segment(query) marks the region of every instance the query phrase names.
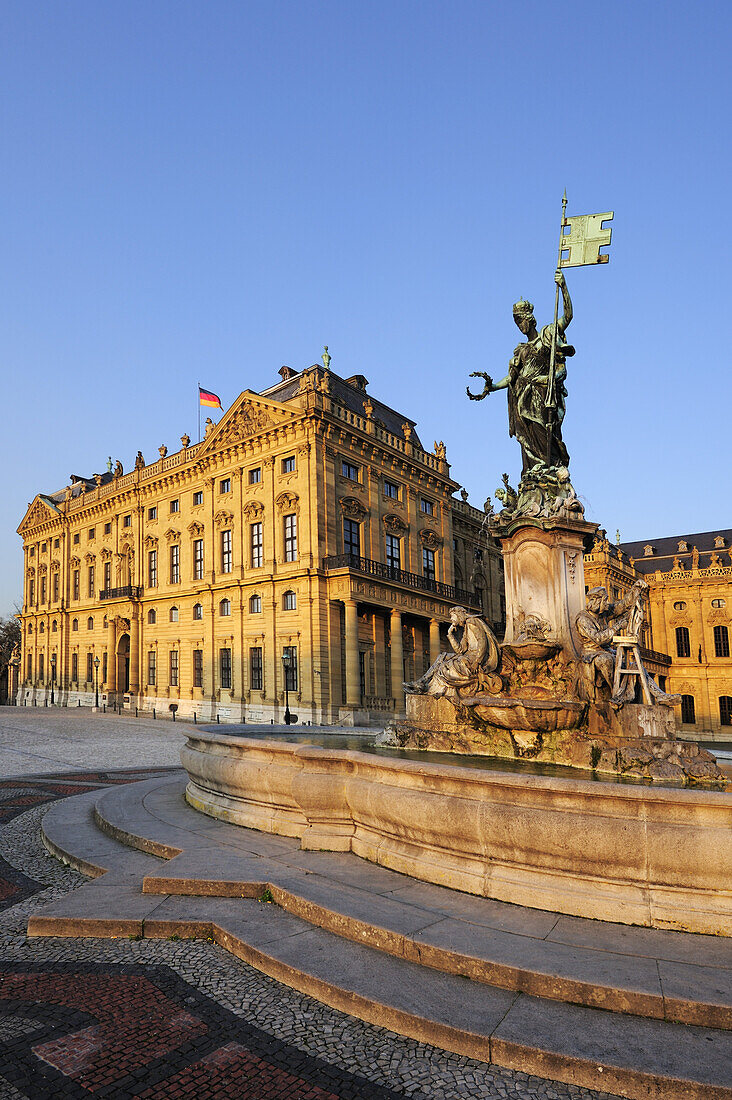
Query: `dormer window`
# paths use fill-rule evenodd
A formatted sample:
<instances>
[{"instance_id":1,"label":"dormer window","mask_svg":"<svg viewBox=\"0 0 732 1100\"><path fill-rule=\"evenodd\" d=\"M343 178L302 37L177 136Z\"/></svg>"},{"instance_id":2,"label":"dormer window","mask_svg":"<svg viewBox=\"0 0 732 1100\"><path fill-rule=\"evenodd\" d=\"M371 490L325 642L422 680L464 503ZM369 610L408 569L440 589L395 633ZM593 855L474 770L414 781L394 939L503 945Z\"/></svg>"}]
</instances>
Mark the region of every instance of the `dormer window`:
<instances>
[{"instance_id":1,"label":"dormer window","mask_svg":"<svg viewBox=\"0 0 732 1100\"><path fill-rule=\"evenodd\" d=\"M655 551L654 545L648 545L644 546L644 556L649 557L654 555Z\"/></svg>"},{"instance_id":2,"label":"dormer window","mask_svg":"<svg viewBox=\"0 0 732 1100\"><path fill-rule=\"evenodd\" d=\"M688 542L683 539L678 541L678 552L688 552L689 549Z\"/></svg>"},{"instance_id":3,"label":"dormer window","mask_svg":"<svg viewBox=\"0 0 732 1100\"><path fill-rule=\"evenodd\" d=\"M724 537L720 535L714 537L714 549L722 549L726 546L726 541Z\"/></svg>"}]
</instances>

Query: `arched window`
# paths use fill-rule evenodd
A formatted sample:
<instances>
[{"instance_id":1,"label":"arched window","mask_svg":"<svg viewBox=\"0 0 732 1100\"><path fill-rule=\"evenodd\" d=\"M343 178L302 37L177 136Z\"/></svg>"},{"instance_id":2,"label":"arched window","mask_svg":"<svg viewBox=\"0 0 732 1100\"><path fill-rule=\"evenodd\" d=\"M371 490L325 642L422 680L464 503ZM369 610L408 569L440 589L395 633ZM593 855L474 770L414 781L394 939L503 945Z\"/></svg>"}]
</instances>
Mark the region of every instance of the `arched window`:
<instances>
[{"instance_id":1,"label":"arched window","mask_svg":"<svg viewBox=\"0 0 732 1100\"><path fill-rule=\"evenodd\" d=\"M78 631L78 620L79 619L75 618L72 621L72 631Z\"/></svg>"},{"instance_id":2,"label":"arched window","mask_svg":"<svg viewBox=\"0 0 732 1100\"><path fill-rule=\"evenodd\" d=\"M714 633L715 656L724 658L730 656L728 627L725 625L718 625L714 627L713 635Z\"/></svg>"},{"instance_id":3,"label":"arched window","mask_svg":"<svg viewBox=\"0 0 732 1100\"><path fill-rule=\"evenodd\" d=\"M203 609L201 603L196 603L193 607L193 620L203 620Z\"/></svg>"},{"instance_id":4,"label":"arched window","mask_svg":"<svg viewBox=\"0 0 732 1100\"><path fill-rule=\"evenodd\" d=\"M296 595L295 592L290 590L284 593L283 600L283 606L284 610L292 610L296 609L297 605Z\"/></svg>"},{"instance_id":5,"label":"arched window","mask_svg":"<svg viewBox=\"0 0 732 1100\"><path fill-rule=\"evenodd\" d=\"M684 610L686 607L686 601L676 601L673 606L675 610Z\"/></svg>"},{"instance_id":6,"label":"arched window","mask_svg":"<svg viewBox=\"0 0 732 1100\"><path fill-rule=\"evenodd\" d=\"M722 725L728 726L732 725L732 696L720 696L719 701L720 721Z\"/></svg>"},{"instance_id":7,"label":"arched window","mask_svg":"<svg viewBox=\"0 0 732 1100\"><path fill-rule=\"evenodd\" d=\"M261 596L255 593L250 599L249 603L249 607L250 613L261 613L262 609L262 603Z\"/></svg>"},{"instance_id":8,"label":"arched window","mask_svg":"<svg viewBox=\"0 0 732 1100\"><path fill-rule=\"evenodd\" d=\"M94 621L93 617L90 616L87 621L87 629L89 630L93 630L94 628Z\"/></svg>"},{"instance_id":9,"label":"arched window","mask_svg":"<svg viewBox=\"0 0 732 1100\"><path fill-rule=\"evenodd\" d=\"M55 619L52 623L52 632L57 632L57 622Z\"/></svg>"},{"instance_id":10,"label":"arched window","mask_svg":"<svg viewBox=\"0 0 732 1100\"><path fill-rule=\"evenodd\" d=\"M678 657L688 658L690 655L690 639L688 627L678 627L676 630L676 648Z\"/></svg>"},{"instance_id":11,"label":"arched window","mask_svg":"<svg viewBox=\"0 0 732 1100\"><path fill-rule=\"evenodd\" d=\"M33 624L29 622L27 625L27 632L29 635L33 633Z\"/></svg>"},{"instance_id":12,"label":"arched window","mask_svg":"<svg viewBox=\"0 0 732 1100\"><path fill-rule=\"evenodd\" d=\"M41 634L45 633L45 625L43 621L42 620L39 627L39 631Z\"/></svg>"},{"instance_id":13,"label":"arched window","mask_svg":"<svg viewBox=\"0 0 732 1100\"><path fill-rule=\"evenodd\" d=\"M147 620L148 624L156 624L156 610L152 607L148 612Z\"/></svg>"},{"instance_id":14,"label":"arched window","mask_svg":"<svg viewBox=\"0 0 732 1100\"><path fill-rule=\"evenodd\" d=\"M720 597L716 599L712 599L711 604L712 608L724 608L726 605L726 601Z\"/></svg>"},{"instance_id":15,"label":"arched window","mask_svg":"<svg viewBox=\"0 0 732 1100\"><path fill-rule=\"evenodd\" d=\"M220 616L225 617L231 615L231 603L228 598L224 598L224 599L220 601L219 608L219 612Z\"/></svg>"},{"instance_id":16,"label":"arched window","mask_svg":"<svg viewBox=\"0 0 732 1100\"><path fill-rule=\"evenodd\" d=\"M685 724L695 724L695 700L693 695L682 694L681 699L681 721Z\"/></svg>"},{"instance_id":17,"label":"arched window","mask_svg":"<svg viewBox=\"0 0 732 1100\"><path fill-rule=\"evenodd\" d=\"M169 618L170 622L179 622L179 612L177 606L170 607Z\"/></svg>"}]
</instances>

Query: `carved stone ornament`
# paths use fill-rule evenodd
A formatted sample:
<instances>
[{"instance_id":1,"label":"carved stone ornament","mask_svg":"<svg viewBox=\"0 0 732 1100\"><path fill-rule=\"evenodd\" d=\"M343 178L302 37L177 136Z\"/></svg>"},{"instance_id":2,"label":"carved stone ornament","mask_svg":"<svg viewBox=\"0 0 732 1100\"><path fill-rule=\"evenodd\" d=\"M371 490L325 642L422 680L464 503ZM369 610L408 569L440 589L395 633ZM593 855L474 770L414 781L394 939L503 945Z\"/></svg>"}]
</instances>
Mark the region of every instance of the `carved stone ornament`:
<instances>
[{"instance_id":1,"label":"carved stone ornament","mask_svg":"<svg viewBox=\"0 0 732 1100\"><path fill-rule=\"evenodd\" d=\"M58 572L60 569L60 563L56 560L52 560L49 567L52 573Z\"/></svg>"},{"instance_id":2,"label":"carved stone ornament","mask_svg":"<svg viewBox=\"0 0 732 1100\"><path fill-rule=\"evenodd\" d=\"M296 508L299 501L298 495L294 492L284 491L276 498L276 505L279 510L284 512Z\"/></svg>"},{"instance_id":3,"label":"carved stone ornament","mask_svg":"<svg viewBox=\"0 0 732 1100\"><path fill-rule=\"evenodd\" d=\"M95 563L95 555L89 552L85 554L84 559L87 564L92 565Z\"/></svg>"},{"instance_id":4,"label":"carved stone ornament","mask_svg":"<svg viewBox=\"0 0 732 1100\"><path fill-rule=\"evenodd\" d=\"M247 503L242 509L242 514L250 519L254 519L257 517L262 515L264 511L264 506L260 501L252 500Z\"/></svg>"},{"instance_id":5,"label":"carved stone ornament","mask_svg":"<svg viewBox=\"0 0 732 1100\"><path fill-rule=\"evenodd\" d=\"M215 514L215 522L218 527L226 527L233 523L234 515L226 510L221 510Z\"/></svg>"},{"instance_id":6,"label":"carved stone ornament","mask_svg":"<svg viewBox=\"0 0 732 1100\"><path fill-rule=\"evenodd\" d=\"M233 443L258 433L272 425L273 421L266 410L251 403L245 403L234 413L230 421L226 424L218 438L217 442L221 444Z\"/></svg>"},{"instance_id":7,"label":"carved stone ornament","mask_svg":"<svg viewBox=\"0 0 732 1100\"><path fill-rule=\"evenodd\" d=\"M80 563L80 560L78 556L72 556L70 560L70 565L73 567L79 567Z\"/></svg>"},{"instance_id":8,"label":"carved stone ornament","mask_svg":"<svg viewBox=\"0 0 732 1100\"><path fill-rule=\"evenodd\" d=\"M47 567L46 563L41 563L43 564L39 564L38 571L39 575L45 575L47 571Z\"/></svg>"},{"instance_id":9,"label":"carved stone ornament","mask_svg":"<svg viewBox=\"0 0 732 1100\"><path fill-rule=\"evenodd\" d=\"M419 537L422 544L429 550L436 551L442 544L442 540L436 532L427 528L425 528L419 531Z\"/></svg>"},{"instance_id":10,"label":"carved stone ornament","mask_svg":"<svg viewBox=\"0 0 732 1100\"><path fill-rule=\"evenodd\" d=\"M169 543L176 542L180 540L180 531L176 529L170 528L165 532L165 538Z\"/></svg>"},{"instance_id":11,"label":"carved stone ornament","mask_svg":"<svg viewBox=\"0 0 732 1100\"><path fill-rule=\"evenodd\" d=\"M157 547L158 543L158 537L151 535L146 535L144 542L145 546L149 549L153 549ZM101 556L105 557L103 556L109 551L103 551ZM111 554L108 555L111 557Z\"/></svg>"},{"instance_id":12,"label":"carved stone ornament","mask_svg":"<svg viewBox=\"0 0 732 1100\"><path fill-rule=\"evenodd\" d=\"M386 529L391 534L402 535L408 530L408 526L402 518L390 512L382 518Z\"/></svg>"},{"instance_id":13,"label":"carved stone ornament","mask_svg":"<svg viewBox=\"0 0 732 1100\"><path fill-rule=\"evenodd\" d=\"M187 530L191 536L200 535L204 532L204 525L196 521L193 521L190 525L189 523Z\"/></svg>"},{"instance_id":14,"label":"carved stone ornament","mask_svg":"<svg viewBox=\"0 0 732 1100\"><path fill-rule=\"evenodd\" d=\"M360 523L367 515L367 510L359 500L354 497L343 497L339 502L343 513L346 518L353 520Z\"/></svg>"}]
</instances>

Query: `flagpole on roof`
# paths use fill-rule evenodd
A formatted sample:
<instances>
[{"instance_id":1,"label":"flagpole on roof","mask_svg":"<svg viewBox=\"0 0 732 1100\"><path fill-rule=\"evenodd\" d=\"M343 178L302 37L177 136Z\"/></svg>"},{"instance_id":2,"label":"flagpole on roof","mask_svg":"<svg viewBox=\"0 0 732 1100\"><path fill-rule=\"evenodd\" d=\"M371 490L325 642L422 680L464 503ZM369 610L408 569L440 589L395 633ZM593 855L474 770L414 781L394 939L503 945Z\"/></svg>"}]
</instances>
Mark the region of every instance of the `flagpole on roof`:
<instances>
[{"instance_id":1,"label":"flagpole on roof","mask_svg":"<svg viewBox=\"0 0 732 1100\"><path fill-rule=\"evenodd\" d=\"M200 399L200 391L201 389L199 380L198 385L198 442L201 443L201 436L200 413L201 402Z\"/></svg>"}]
</instances>

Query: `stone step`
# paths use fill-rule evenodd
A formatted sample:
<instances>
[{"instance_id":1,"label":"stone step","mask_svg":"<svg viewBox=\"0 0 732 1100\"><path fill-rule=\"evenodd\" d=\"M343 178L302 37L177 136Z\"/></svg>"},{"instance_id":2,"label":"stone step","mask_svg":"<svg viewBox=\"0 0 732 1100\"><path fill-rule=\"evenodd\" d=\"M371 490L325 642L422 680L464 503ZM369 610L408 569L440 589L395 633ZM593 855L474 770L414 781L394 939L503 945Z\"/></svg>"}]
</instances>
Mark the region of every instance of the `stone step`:
<instances>
[{"instance_id":1,"label":"stone step","mask_svg":"<svg viewBox=\"0 0 732 1100\"><path fill-rule=\"evenodd\" d=\"M275 905L252 899L144 895L134 874L114 870L49 905L29 919L29 936L85 936L208 937L264 973L339 1010L420 1041L506 1067L640 1100L732 1100L732 1032L672 1023L541 998L476 982L359 944L313 925Z\"/></svg>"},{"instance_id":2,"label":"stone step","mask_svg":"<svg viewBox=\"0 0 732 1100\"><path fill-rule=\"evenodd\" d=\"M487 984L532 995L660 1019L720 1028L732 1028L732 949L728 939L618 925L564 916L469 895L412 879L346 853L300 851L296 839L266 834L206 818L184 804L180 779L156 780L131 788L109 790L97 798L96 819L108 835L173 858L163 865L157 861L145 874L142 886L144 893L218 897L258 897L267 889L279 906L321 928L396 956Z\"/></svg>"}]
</instances>

